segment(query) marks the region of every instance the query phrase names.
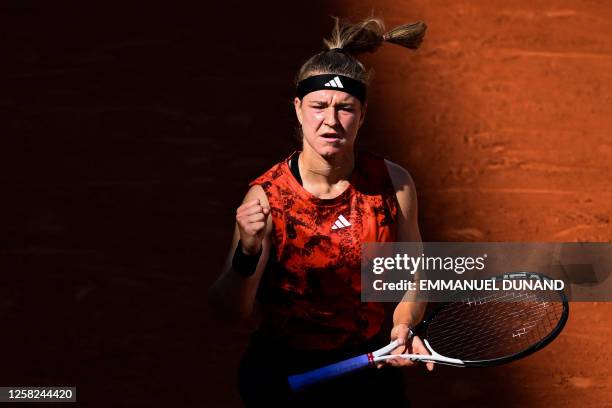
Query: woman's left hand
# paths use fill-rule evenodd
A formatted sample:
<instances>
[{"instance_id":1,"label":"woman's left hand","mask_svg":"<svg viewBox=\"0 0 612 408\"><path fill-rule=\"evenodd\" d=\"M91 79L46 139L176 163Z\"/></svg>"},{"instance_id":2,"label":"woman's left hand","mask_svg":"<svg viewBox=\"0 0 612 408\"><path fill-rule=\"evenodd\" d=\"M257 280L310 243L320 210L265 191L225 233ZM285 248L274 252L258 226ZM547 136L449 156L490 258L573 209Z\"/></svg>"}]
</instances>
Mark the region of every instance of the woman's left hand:
<instances>
[{"instance_id":1,"label":"woman's left hand","mask_svg":"<svg viewBox=\"0 0 612 408\"><path fill-rule=\"evenodd\" d=\"M394 326L391 332L391 341L398 340L400 345L390 353L391 355L400 354L408 354L431 355L421 340L417 335L410 338L410 327L406 324L399 324ZM385 360L383 364L378 364L379 368L385 365L396 366L413 366L417 363L415 361L399 357L393 359ZM433 370L434 366L434 362L427 362L426 366L429 371Z\"/></svg>"}]
</instances>

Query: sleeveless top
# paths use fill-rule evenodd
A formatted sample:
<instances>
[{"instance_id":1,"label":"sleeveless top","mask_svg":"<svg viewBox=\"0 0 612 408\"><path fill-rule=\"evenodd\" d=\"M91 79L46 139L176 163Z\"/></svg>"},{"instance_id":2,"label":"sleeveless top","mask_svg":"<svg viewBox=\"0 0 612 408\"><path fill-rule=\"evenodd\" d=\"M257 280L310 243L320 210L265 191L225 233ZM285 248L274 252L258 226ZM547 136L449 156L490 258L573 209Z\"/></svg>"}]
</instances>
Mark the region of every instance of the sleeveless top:
<instances>
[{"instance_id":1,"label":"sleeveless top","mask_svg":"<svg viewBox=\"0 0 612 408\"><path fill-rule=\"evenodd\" d=\"M297 160L299 151L274 166L249 184L262 186L270 205L273 226L271 254L258 289L257 297L262 307L262 319L259 330L271 335L291 347L299 349L329 349L360 344L377 334L385 320L386 308L382 303L361 303L361 249L364 242L391 242L396 240L397 232L398 202L384 159L365 152L356 154L355 165L348 188L334 199L321 199L306 191L292 174L289 165L290 159Z\"/></svg>"}]
</instances>

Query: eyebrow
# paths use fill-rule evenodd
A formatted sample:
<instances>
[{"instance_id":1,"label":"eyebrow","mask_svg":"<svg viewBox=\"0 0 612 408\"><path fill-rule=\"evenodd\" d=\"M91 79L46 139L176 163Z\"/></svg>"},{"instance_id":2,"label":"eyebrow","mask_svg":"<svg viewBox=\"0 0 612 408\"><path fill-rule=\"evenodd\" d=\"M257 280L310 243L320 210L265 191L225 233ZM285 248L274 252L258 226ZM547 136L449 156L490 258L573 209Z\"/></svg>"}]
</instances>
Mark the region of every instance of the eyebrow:
<instances>
[{"instance_id":1,"label":"eyebrow","mask_svg":"<svg viewBox=\"0 0 612 408\"><path fill-rule=\"evenodd\" d=\"M336 106L352 106L356 105L352 102L348 101L344 102L340 102L336 103ZM330 104L326 101L318 100L313 100L308 103L310 103L315 104L328 105Z\"/></svg>"}]
</instances>

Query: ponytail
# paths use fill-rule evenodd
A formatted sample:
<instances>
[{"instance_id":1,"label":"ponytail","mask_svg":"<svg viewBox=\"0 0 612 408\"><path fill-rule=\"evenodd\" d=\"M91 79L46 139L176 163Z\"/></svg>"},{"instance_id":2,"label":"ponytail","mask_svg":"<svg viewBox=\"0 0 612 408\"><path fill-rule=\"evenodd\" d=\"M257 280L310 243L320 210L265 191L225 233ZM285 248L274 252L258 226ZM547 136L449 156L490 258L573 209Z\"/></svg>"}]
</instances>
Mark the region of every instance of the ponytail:
<instances>
[{"instance_id":1,"label":"ponytail","mask_svg":"<svg viewBox=\"0 0 612 408\"><path fill-rule=\"evenodd\" d=\"M373 52L383 43L384 24L380 19L370 18L356 24L342 24L338 17L332 17L335 21L334 27L330 40L324 40L325 45L330 49L340 49L351 54L358 54L366 52Z\"/></svg>"},{"instance_id":2,"label":"ponytail","mask_svg":"<svg viewBox=\"0 0 612 408\"><path fill-rule=\"evenodd\" d=\"M346 23L341 23L338 17L332 17L335 22L331 38L323 41L329 50L339 49L354 55L366 52L373 52L385 41L399 45L411 49L417 49L422 42L427 26L422 21L401 25L385 33L384 23L380 19L374 18L369 18L359 23L354 24Z\"/></svg>"},{"instance_id":3,"label":"ponytail","mask_svg":"<svg viewBox=\"0 0 612 408\"><path fill-rule=\"evenodd\" d=\"M391 30L383 35L383 40L411 49L418 49L422 42L427 28L426 24L422 21L418 21L413 23L401 25Z\"/></svg>"},{"instance_id":4,"label":"ponytail","mask_svg":"<svg viewBox=\"0 0 612 408\"><path fill-rule=\"evenodd\" d=\"M327 49L314 55L302 65L296 77L296 85L305 79L315 75L324 74L333 74L345 76L368 85L370 78L370 74L359 60L354 56L367 52L374 52L385 42L396 44L411 49L417 49L422 42L427 26L422 21L401 25L385 33L384 23L379 18L368 18L358 23L351 23L341 22L339 18L333 17L335 24L330 38L323 41Z\"/></svg>"}]
</instances>

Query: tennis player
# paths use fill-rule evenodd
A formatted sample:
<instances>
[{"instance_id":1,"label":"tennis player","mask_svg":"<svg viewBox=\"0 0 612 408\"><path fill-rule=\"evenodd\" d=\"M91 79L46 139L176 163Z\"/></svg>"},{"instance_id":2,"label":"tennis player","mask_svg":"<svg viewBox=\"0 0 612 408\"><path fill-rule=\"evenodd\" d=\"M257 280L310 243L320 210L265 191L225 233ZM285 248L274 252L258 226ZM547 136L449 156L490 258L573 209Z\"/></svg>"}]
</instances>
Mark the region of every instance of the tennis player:
<instances>
[{"instance_id":1,"label":"tennis player","mask_svg":"<svg viewBox=\"0 0 612 408\"><path fill-rule=\"evenodd\" d=\"M294 105L302 136L302 150L294 153L253 181L236 215L235 231L225 270L210 290L210 299L214 305L242 318L251 315L256 297L261 308L261 324L253 335L239 370L238 388L246 406L289 404L293 406L340 403L362 406L368 403L406 405L402 371L383 366L378 370L364 370L296 394L288 392L286 377L376 349L398 338L402 345L392 353L429 354L420 339L408 337L409 329L422 319L425 303L402 301L391 311L381 303L360 302L361 246L366 242L420 241L415 187L409 173L399 165L365 152L355 152L354 143L365 118L369 73L355 55L376 50L385 41L414 49L418 48L427 27L421 22L401 26L386 33L380 20L371 18L356 24L341 23L337 18L331 39L324 41L327 49L312 56L299 70ZM410 361L396 358L386 365L413 365Z\"/></svg>"}]
</instances>

